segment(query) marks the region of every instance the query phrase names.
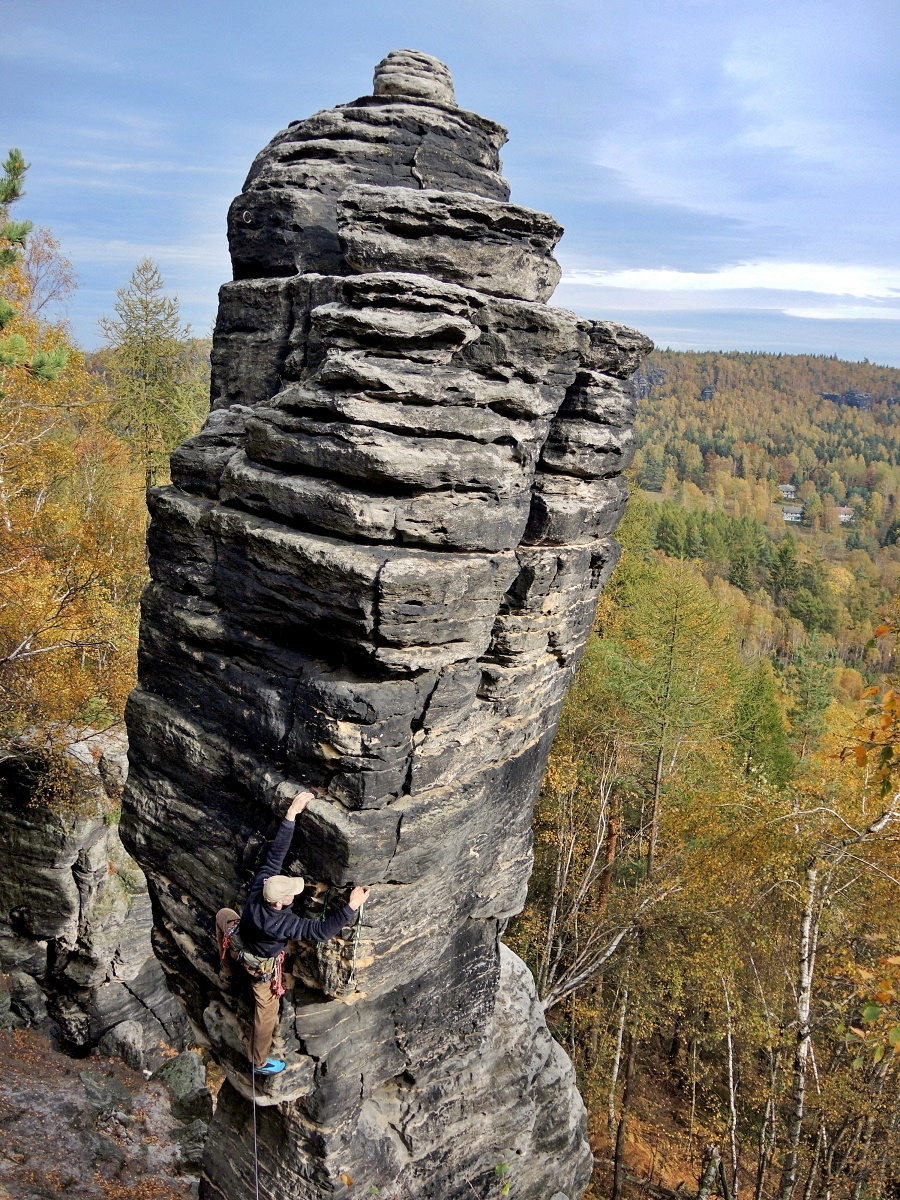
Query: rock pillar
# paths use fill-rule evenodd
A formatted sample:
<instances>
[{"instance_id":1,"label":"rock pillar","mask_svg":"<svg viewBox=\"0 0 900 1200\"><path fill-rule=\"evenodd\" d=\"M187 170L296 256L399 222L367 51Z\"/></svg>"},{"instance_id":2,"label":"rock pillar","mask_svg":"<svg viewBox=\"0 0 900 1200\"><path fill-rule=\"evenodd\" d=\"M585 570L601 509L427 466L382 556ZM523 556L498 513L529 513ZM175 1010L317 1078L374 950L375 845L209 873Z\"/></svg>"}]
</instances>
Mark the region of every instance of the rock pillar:
<instances>
[{"instance_id":1,"label":"rock pillar","mask_svg":"<svg viewBox=\"0 0 900 1200\"><path fill-rule=\"evenodd\" d=\"M203 430L172 455L172 486L151 493L150 583L144 596L139 684L128 705L131 767L122 832L151 883L159 959L227 1074L207 1147L201 1196L237 1200L253 1195L252 1126L246 1058L247 997L220 984L211 924L219 906L241 904L264 841L303 784L322 789L299 820L288 869L311 880L303 912L317 916L356 882L373 886L361 923L327 946L295 950L277 1039L288 1069L260 1085L260 1194L273 1200L380 1194L453 1200L495 1194L500 1163L520 1200L580 1198L592 1170L583 1107L568 1058L549 1036L528 969L499 941L506 921L523 907L531 864L531 816L564 695L589 632L597 597L617 558L611 534L624 507L634 401L628 380L651 343L616 323L590 321L547 303L561 272L551 252L563 231L551 217L510 203L498 156L505 130L457 106L448 69L423 53L397 51L377 66L373 94L290 125L261 152L228 216L235 281L222 287L213 351L213 409Z\"/></svg>"}]
</instances>

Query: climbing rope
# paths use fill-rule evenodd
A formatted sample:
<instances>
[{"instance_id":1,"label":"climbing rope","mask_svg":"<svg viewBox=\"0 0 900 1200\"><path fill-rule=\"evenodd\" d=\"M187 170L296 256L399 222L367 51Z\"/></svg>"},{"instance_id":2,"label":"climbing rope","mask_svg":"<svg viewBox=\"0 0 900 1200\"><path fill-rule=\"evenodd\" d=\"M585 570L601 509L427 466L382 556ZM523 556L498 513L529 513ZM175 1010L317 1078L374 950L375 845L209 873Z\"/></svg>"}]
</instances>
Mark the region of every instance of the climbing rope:
<instances>
[{"instance_id":1,"label":"climbing rope","mask_svg":"<svg viewBox=\"0 0 900 1200\"><path fill-rule=\"evenodd\" d=\"M252 1116L253 1122L253 1145L255 1200L259 1200L259 1166L257 1116L257 1107L255 1087L255 1067L251 1059ZM364 908L364 903L357 911L357 918L354 926L352 959L350 973L345 986L347 990L352 990L355 984L357 967L358 951ZM322 917L323 921L327 912L328 902L332 889L329 887L326 893Z\"/></svg>"},{"instance_id":2,"label":"climbing rope","mask_svg":"<svg viewBox=\"0 0 900 1200\"><path fill-rule=\"evenodd\" d=\"M251 1059L252 1110L253 1116L253 1143L254 1165L255 1193L255 1200L259 1200L259 1169L258 1146L257 1123L257 1110L255 1088L255 1066Z\"/></svg>"}]
</instances>

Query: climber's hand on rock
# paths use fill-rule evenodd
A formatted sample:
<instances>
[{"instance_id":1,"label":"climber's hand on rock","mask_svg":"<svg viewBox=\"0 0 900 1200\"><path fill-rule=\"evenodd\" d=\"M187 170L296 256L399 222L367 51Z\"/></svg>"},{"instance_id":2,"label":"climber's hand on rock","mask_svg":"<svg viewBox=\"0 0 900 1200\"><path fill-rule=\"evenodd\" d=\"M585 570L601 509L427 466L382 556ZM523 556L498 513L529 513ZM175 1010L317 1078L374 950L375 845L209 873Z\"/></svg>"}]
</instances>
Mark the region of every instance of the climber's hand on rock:
<instances>
[{"instance_id":1,"label":"climber's hand on rock","mask_svg":"<svg viewBox=\"0 0 900 1200\"><path fill-rule=\"evenodd\" d=\"M353 888L348 901L348 905L356 912L366 901L370 893L370 889L361 886L357 886Z\"/></svg>"},{"instance_id":2,"label":"climber's hand on rock","mask_svg":"<svg viewBox=\"0 0 900 1200\"><path fill-rule=\"evenodd\" d=\"M314 798L312 792L308 791L304 791L297 795L290 804L285 816L287 820L292 821L305 809L310 800Z\"/></svg>"}]
</instances>

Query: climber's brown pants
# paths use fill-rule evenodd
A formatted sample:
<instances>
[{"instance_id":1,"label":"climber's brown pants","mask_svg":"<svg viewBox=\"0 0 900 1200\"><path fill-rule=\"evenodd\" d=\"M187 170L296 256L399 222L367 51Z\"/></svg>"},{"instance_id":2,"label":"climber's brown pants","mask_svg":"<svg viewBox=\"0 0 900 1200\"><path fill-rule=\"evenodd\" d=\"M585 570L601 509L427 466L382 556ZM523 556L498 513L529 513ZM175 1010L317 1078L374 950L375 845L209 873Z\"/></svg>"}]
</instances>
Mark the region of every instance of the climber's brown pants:
<instances>
[{"instance_id":1,"label":"climber's brown pants","mask_svg":"<svg viewBox=\"0 0 900 1200\"><path fill-rule=\"evenodd\" d=\"M273 994L271 981L260 981L250 978L255 1004L254 1020L249 1041L249 1055L253 1064L259 1067L264 1065L271 1049L275 1029L278 1023L280 998ZM216 931L220 957L223 942L228 926L233 922L239 920L239 914L229 908L223 908L216 913ZM221 967L224 974L230 974L233 970L235 962L227 953Z\"/></svg>"}]
</instances>

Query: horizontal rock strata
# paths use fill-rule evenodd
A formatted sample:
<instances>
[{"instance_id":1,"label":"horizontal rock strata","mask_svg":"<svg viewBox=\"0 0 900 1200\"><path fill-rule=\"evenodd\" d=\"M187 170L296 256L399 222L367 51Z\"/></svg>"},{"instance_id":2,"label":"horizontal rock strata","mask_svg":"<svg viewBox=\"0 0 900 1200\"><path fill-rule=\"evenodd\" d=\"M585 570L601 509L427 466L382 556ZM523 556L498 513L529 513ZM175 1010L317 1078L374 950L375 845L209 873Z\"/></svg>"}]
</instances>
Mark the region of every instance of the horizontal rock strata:
<instances>
[{"instance_id":1,"label":"horizontal rock strata","mask_svg":"<svg viewBox=\"0 0 900 1200\"><path fill-rule=\"evenodd\" d=\"M365 1196L371 1189L451 1200L486 1193L503 1161L522 1200L580 1197L591 1173L584 1114L569 1061L549 1037L527 969L498 941L506 921L523 907L531 865L531 814L565 693L590 628L598 593L616 563L615 527L627 497L620 475L633 453L631 375L651 344L637 332L545 304L560 274L551 252L561 232L551 217L509 204L497 156L505 131L456 107L448 70L428 56L401 50L378 65L373 95L292 125L260 154L228 220L236 280L222 288L214 345L213 410L204 428L172 455L172 486L151 492L150 583L144 596L139 685L128 705L131 764L123 832L151 882L158 952L177 993L228 1075L211 1129L200 1193L209 1200L239 1200L254 1188L245 1043L248 995L220 983L211 926L217 908L242 903L248 881L290 798L309 782L321 792L300 818L287 868L313 881L297 910L320 916L355 882L373 885L361 922L327 946L295 948L276 1046L288 1062L284 1074L260 1082L260 1190L267 1197Z\"/></svg>"}]
</instances>

